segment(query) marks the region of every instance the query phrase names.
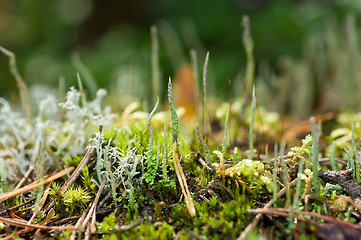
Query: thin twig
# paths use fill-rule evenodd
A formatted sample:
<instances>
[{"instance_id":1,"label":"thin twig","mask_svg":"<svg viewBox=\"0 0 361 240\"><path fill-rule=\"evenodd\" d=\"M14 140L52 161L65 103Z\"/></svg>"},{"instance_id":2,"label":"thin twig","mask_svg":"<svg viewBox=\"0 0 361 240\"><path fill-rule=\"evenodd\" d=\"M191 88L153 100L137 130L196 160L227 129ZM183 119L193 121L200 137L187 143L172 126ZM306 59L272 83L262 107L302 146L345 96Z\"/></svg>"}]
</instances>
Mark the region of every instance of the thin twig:
<instances>
[{"instance_id":1,"label":"thin twig","mask_svg":"<svg viewBox=\"0 0 361 240\"><path fill-rule=\"evenodd\" d=\"M207 164L200 156L200 153L197 153L195 157L201 165L205 167L208 171L212 173L213 171L214 173L214 169Z\"/></svg>"},{"instance_id":2,"label":"thin twig","mask_svg":"<svg viewBox=\"0 0 361 240\"><path fill-rule=\"evenodd\" d=\"M196 215L196 212L191 194L188 188L187 181L186 183L186 178L183 171L178 157L177 146L177 141L175 138L173 141L173 160L176 172L177 177L181 187L183 195L184 195L187 207L190 215L193 217Z\"/></svg>"},{"instance_id":3,"label":"thin twig","mask_svg":"<svg viewBox=\"0 0 361 240\"><path fill-rule=\"evenodd\" d=\"M93 213L92 219L90 223L90 230L91 234L96 234L96 228L97 230L96 225L96 203L95 206Z\"/></svg>"},{"instance_id":4,"label":"thin twig","mask_svg":"<svg viewBox=\"0 0 361 240\"><path fill-rule=\"evenodd\" d=\"M65 190L73 184L77 179L80 175L83 167L84 166L86 165L95 149L94 147L96 143L94 141L92 145L92 146L88 148L88 150L84 157L68 180L64 183L60 190L61 192L65 192ZM99 128L98 134L101 134L102 130L102 125L100 125Z\"/></svg>"},{"instance_id":5,"label":"thin twig","mask_svg":"<svg viewBox=\"0 0 361 240\"><path fill-rule=\"evenodd\" d=\"M77 215L73 216L57 220L48 224L51 226L64 224L66 223L80 218L83 215ZM113 210L110 208L100 208L102 209L98 209L96 212L97 216L99 214L103 214L111 212Z\"/></svg>"},{"instance_id":6,"label":"thin twig","mask_svg":"<svg viewBox=\"0 0 361 240\"><path fill-rule=\"evenodd\" d=\"M46 176L42 182L37 181L24 187L6 193L0 194L0 202L4 201L10 198L29 191L39 187L55 180L65 175L70 172L74 169L73 167L69 167L69 168L63 170L59 172L49 176Z\"/></svg>"},{"instance_id":7,"label":"thin twig","mask_svg":"<svg viewBox=\"0 0 361 240\"><path fill-rule=\"evenodd\" d=\"M6 239L12 239L23 234L27 233L31 231L33 231L33 229L28 227L24 229L14 233L13 234L8 236L2 239L8 240ZM43 206L48 195L50 188L48 188L45 192L43 197L42 198L41 203L39 207L40 210L42 206ZM35 211L33 215L28 222L28 224L31 224L33 221L36 215ZM34 239L36 239L36 235L42 230L38 228L34 235ZM41 224L45 226L49 223L47 221ZM29 208L32 209L32 208L33 207ZM34 200L36 199L35 197ZM11 215L13 215L12 213Z\"/></svg>"},{"instance_id":8,"label":"thin twig","mask_svg":"<svg viewBox=\"0 0 361 240\"><path fill-rule=\"evenodd\" d=\"M72 185L80 175L83 168L83 166L85 166L86 165L95 149L96 142L92 142L94 143L89 147L87 152L80 163L79 164L67 181L66 181L60 189L61 192L64 193L66 189ZM53 208L54 203L52 201L51 204L50 202L46 208L45 206L44 212L45 212L49 211L52 206ZM101 134L102 130L102 125L99 126L98 134Z\"/></svg>"},{"instance_id":9,"label":"thin twig","mask_svg":"<svg viewBox=\"0 0 361 240\"><path fill-rule=\"evenodd\" d=\"M91 206L89 205L87 208L78 220L75 226L77 229L77 230L73 230L72 234L70 238L70 240L75 240L76 234L78 229L79 231L80 229L82 224L87 215L87 214L89 211Z\"/></svg>"},{"instance_id":10,"label":"thin twig","mask_svg":"<svg viewBox=\"0 0 361 240\"><path fill-rule=\"evenodd\" d=\"M304 218L297 216L298 215L303 215L308 216L322 220L326 222L332 223L343 226L348 227L355 229L361 230L361 226L360 224L356 224L341 220L339 220L336 218L329 216L314 213L305 211L295 210L294 211L295 215L294 217L302 221ZM285 217L289 217L290 209L280 208L263 208L261 209L250 209L246 211L247 213L252 214L260 214L277 215Z\"/></svg>"},{"instance_id":11,"label":"thin twig","mask_svg":"<svg viewBox=\"0 0 361 240\"><path fill-rule=\"evenodd\" d=\"M109 191L107 194L99 204L98 207L100 207L104 205L107 200L111 197L112 193L112 191ZM118 189L122 183L121 179L119 179L116 185L117 190Z\"/></svg>"},{"instance_id":12,"label":"thin twig","mask_svg":"<svg viewBox=\"0 0 361 240\"><path fill-rule=\"evenodd\" d=\"M29 203L37 199L36 198L35 196L34 198L32 198L22 203L12 207L4 210L0 212L0 215L6 214L7 213L24 206Z\"/></svg>"},{"instance_id":13,"label":"thin twig","mask_svg":"<svg viewBox=\"0 0 361 240\"><path fill-rule=\"evenodd\" d=\"M202 114L201 131L201 135L203 139L205 135L205 116L206 106L205 106L207 101L206 96L206 88L207 70L209 58L209 50L206 55L204 64L203 68L202 85Z\"/></svg>"},{"instance_id":14,"label":"thin twig","mask_svg":"<svg viewBox=\"0 0 361 240\"><path fill-rule=\"evenodd\" d=\"M14 190L15 190L21 187L29 176L30 176L31 172L35 169L35 165L31 165L28 170L25 174L24 176L15 188Z\"/></svg>"},{"instance_id":15,"label":"thin twig","mask_svg":"<svg viewBox=\"0 0 361 240\"><path fill-rule=\"evenodd\" d=\"M100 187L101 188L99 188L94 200L88 213L81 226L81 229L83 229L85 228L96 209L96 205L97 205L101 194L104 188L106 182L106 178L104 178Z\"/></svg>"},{"instance_id":16,"label":"thin twig","mask_svg":"<svg viewBox=\"0 0 361 240\"><path fill-rule=\"evenodd\" d=\"M237 239L238 240L242 240L246 239L248 235L252 232L260 220L262 216L262 214L260 213L258 213L251 223L250 223L242 233ZM285 194L287 189L284 187L278 192L277 197L278 198L279 198ZM274 199L271 199L264 207L264 209L269 208L274 203ZM290 187L296 184L298 177L291 182L289 183L289 187Z\"/></svg>"},{"instance_id":17,"label":"thin twig","mask_svg":"<svg viewBox=\"0 0 361 240\"><path fill-rule=\"evenodd\" d=\"M13 239L17 236L19 236L23 234L27 233L34 230L35 229L28 228L24 228L26 229L23 229L12 234L1 239L4 240L8 240Z\"/></svg>"},{"instance_id":18,"label":"thin twig","mask_svg":"<svg viewBox=\"0 0 361 240\"><path fill-rule=\"evenodd\" d=\"M35 224L31 223L29 224L25 221L18 220L9 218L0 217L0 222L10 225L20 227L26 228L30 228L46 230L77 230L79 229L73 226L46 226L39 224Z\"/></svg>"},{"instance_id":19,"label":"thin twig","mask_svg":"<svg viewBox=\"0 0 361 240\"><path fill-rule=\"evenodd\" d=\"M41 197L41 201L38 207L39 211L40 213L40 211L43 206L44 205L49 193L50 189L50 187L48 187L44 193L42 199ZM35 218L37 214L37 213L35 210L32 216L28 222L28 223L32 223Z\"/></svg>"}]
</instances>

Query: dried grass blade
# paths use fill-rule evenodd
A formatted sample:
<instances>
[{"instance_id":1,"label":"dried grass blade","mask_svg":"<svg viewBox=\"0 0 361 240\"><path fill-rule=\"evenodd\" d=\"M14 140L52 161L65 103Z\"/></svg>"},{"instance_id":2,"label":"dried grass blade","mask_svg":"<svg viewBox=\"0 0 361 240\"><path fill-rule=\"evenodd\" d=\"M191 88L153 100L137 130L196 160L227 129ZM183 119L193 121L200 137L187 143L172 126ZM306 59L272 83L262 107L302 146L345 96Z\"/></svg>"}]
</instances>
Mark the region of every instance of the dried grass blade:
<instances>
[{"instance_id":1,"label":"dried grass blade","mask_svg":"<svg viewBox=\"0 0 361 240\"><path fill-rule=\"evenodd\" d=\"M177 177L181 187L183 195L184 195L186 204L188 209L189 214L193 217L196 216L196 212L191 194L188 187L185 176L179 161L177 149L177 141L173 141L173 159Z\"/></svg>"},{"instance_id":2,"label":"dried grass blade","mask_svg":"<svg viewBox=\"0 0 361 240\"><path fill-rule=\"evenodd\" d=\"M70 167L68 168L63 170L59 172L49 176L49 177L44 179L44 181L40 182L38 181L34 183L28 185L24 187L6 193L0 194L0 202L4 201L10 198L29 191L39 187L55 180L71 172L74 168L75 167Z\"/></svg>"},{"instance_id":3,"label":"dried grass blade","mask_svg":"<svg viewBox=\"0 0 361 240\"><path fill-rule=\"evenodd\" d=\"M30 228L46 230L58 230L56 231L63 230L77 230L79 229L73 226L46 226L39 224L35 224L31 223L29 224L26 222L12 219L1 217L0 218L0 222L10 225L19 227Z\"/></svg>"},{"instance_id":4,"label":"dried grass blade","mask_svg":"<svg viewBox=\"0 0 361 240\"><path fill-rule=\"evenodd\" d=\"M30 101L30 96L28 88L20 74L17 68L16 62L16 58L14 53L8 50L1 46L0 47L0 51L4 54L9 57L9 64L11 73L14 77L16 80L17 85L19 89L21 102L27 118L29 121L32 117L32 115Z\"/></svg>"}]
</instances>

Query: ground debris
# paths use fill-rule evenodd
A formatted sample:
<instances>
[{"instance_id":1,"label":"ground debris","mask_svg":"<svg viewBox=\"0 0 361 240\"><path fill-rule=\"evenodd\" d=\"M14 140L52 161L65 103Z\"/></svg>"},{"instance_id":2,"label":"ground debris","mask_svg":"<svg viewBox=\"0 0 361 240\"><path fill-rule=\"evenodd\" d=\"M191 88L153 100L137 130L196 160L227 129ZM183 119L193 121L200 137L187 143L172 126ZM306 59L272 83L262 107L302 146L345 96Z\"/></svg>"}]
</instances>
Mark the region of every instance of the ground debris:
<instances>
[{"instance_id":1,"label":"ground debris","mask_svg":"<svg viewBox=\"0 0 361 240\"><path fill-rule=\"evenodd\" d=\"M357 186L352 177L353 170L351 169L346 169L348 170L332 171L322 171L318 172L318 176L324 180L324 181L329 182L335 183L343 187L352 199L356 204L361 204L361 192L359 188Z\"/></svg>"},{"instance_id":2,"label":"ground debris","mask_svg":"<svg viewBox=\"0 0 361 240\"><path fill-rule=\"evenodd\" d=\"M335 224L331 223L333 224L318 224L317 227L317 235L320 239L324 239L343 240L360 240L361 238L361 230L343 226L337 225L339 224Z\"/></svg>"}]
</instances>

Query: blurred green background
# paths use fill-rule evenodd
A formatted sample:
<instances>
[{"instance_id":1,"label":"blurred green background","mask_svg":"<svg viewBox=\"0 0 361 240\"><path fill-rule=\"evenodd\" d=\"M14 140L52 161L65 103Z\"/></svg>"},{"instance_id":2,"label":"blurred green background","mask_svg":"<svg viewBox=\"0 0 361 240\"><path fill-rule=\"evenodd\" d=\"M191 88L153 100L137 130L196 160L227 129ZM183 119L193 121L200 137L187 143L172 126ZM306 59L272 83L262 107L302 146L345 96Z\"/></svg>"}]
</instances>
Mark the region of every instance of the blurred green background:
<instances>
[{"instance_id":1,"label":"blurred green background","mask_svg":"<svg viewBox=\"0 0 361 240\"><path fill-rule=\"evenodd\" d=\"M60 81L65 83L64 89L77 84L76 72L80 72L90 96L94 96L97 88L105 88L118 99L121 106L129 101L124 97L130 95L141 100L147 100L151 77L151 42L150 27L155 24L158 28L160 51L160 63L163 95L169 76L173 77L182 64L190 62L190 49L196 50L201 71L206 52L210 51L209 77L208 88L210 95L227 101L229 93L228 78L232 81L234 98L241 94L246 64L246 57L242 40L242 31L241 21L243 14L250 17L256 64L256 80L257 94L261 103L279 111L282 101L288 113L300 114L339 109L360 109L361 103L360 39L361 1L341 0L328 1L242 0L230 0L226 1L214 0L160 0L108 1L92 0L32 1L2 0L0 4L0 45L10 50L16 54L20 72L29 86L32 94L37 98L49 93L58 94L57 89ZM7 57L0 54L0 96L10 99L16 99L17 89L16 84L9 70Z\"/></svg>"}]
</instances>

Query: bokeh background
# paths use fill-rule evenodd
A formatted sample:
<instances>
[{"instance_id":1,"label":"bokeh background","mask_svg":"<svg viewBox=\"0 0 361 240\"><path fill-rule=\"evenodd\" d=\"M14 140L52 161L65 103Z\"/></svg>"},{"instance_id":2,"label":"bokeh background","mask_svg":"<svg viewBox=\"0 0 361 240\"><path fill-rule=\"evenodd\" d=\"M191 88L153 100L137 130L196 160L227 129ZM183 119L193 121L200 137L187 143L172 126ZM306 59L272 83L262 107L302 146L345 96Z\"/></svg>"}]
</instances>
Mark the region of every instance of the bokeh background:
<instances>
[{"instance_id":1,"label":"bokeh background","mask_svg":"<svg viewBox=\"0 0 361 240\"><path fill-rule=\"evenodd\" d=\"M229 0L225 1L209 0L159 0L109 1L91 0L33 1L1 0L0 5L0 45L16 53L19 70L29 87L32 95L39 98L46 94L60 94L73 85L77 85L76 73L80 72L89 96L93 98L98 88L106 88L113 100L120 106L126 105L135 98L145 102L149 97L149 89L151 77L151 38L150 29L153 24L158 30L162 93L161 99L165 100L168 77L173 77L191 65L190 50L194 49L198 57L198 66L200 75L206 52L210 52L207 90L210 95L221 100L228 100L230 92L228 78L232 83L233 98L239 97L243 93L246 58L242 37L243 30L241 22L243 16L248 15L250 19L256 67L256 88L259 102L271 109L279 111L282 105L287 113L302 115L318 112L346 109L360 110L361 102L361 65L360 39L361 1L343 0L326 1L246 0ZM9 72L8 59L5 55L0 55L0 96L16 101L18 92L15 81Z\"/></svg>"}]
</instances>

